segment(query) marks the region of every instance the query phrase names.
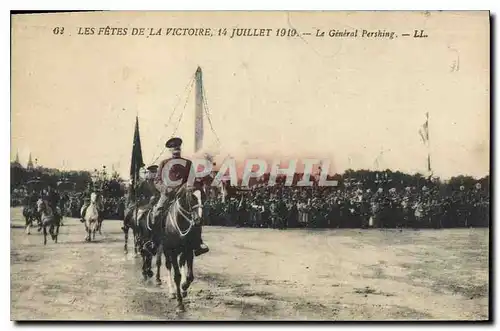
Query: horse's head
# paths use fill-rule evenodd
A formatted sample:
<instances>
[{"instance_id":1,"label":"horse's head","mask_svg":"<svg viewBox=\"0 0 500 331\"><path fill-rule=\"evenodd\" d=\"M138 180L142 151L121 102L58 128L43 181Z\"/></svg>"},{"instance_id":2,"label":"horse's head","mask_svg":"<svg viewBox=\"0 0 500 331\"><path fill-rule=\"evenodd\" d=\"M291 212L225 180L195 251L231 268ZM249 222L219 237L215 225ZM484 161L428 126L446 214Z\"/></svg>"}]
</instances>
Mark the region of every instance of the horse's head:
<instances>
[{"instance_id":1,"label":"horse's head","mask_svg":"<svg viewBox=\"0 0 500 331\"><path fill-rule=\"evenodd\" d=\"M90 198L90 200L92 204L96 204L97 202L97 197L98 197L96 193L94 192L92 192Z\"/></svg>"},{"instance_id":2,"label":"horse's head","mask_svg":"<svg viewBox=\"0 0 500 331\"><path fill-rule=\"evenodd\" d=\"M36 204L37 206L37 211L40 213L44 211L46 207L46 206L45 202L41 199L38 199Z\"/></svg>"},{"instance_id":3,"label":"horse's head","mask_svg":"<svg viewBox=\"0 0 500 331\"><path fill-rule=\"evenodd\" d=\"M181 201L180 201L183 206L190 214L193 220L196 223L200 222L203 216L203 204L205 200L204 190L198 185L191 186L183 185L179 190L177 194Z\"/></svg>"}]
</instances>

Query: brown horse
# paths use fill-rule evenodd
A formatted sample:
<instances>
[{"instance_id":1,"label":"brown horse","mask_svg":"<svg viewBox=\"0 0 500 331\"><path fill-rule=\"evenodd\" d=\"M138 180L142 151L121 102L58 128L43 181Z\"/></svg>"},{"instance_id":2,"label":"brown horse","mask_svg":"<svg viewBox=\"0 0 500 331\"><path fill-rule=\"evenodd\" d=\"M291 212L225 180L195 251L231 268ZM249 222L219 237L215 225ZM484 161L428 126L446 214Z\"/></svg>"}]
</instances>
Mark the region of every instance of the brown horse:
<instances>
[{"instance_id":1,"label":"brown horse","mask_svg":"<svg viewBox=\"0 0 500 331\"><path fill-rule=\"evenodd\" d=\"M43 230L44 241L44 245L48 244L47 243L47 227L49 227L49 232L51 236L55 243L57 243L58 237L61 218L59 213L54 213L53 209L49 205L47 201L40 199L37 202L37 211L40 215L41 222Z\"/></svg>"},{"instance_id":2,"label":"brown horse","mask_svg":"<svg viewBox=\"0 0 500 331\"><path fill-rule=\"evenodd\" d=\"M162 218L162 226L153 226L153 238L158 238L159 244L157 248L157 281L160 282L160 270L162 262L162 252L166 259L165 263L167 271L167 281L171 297L177 299L177 311L180 312L184 311L184 306L182 298L187 296L187 291L194 278L193 272L194 252L193 253L194 246L200 235L199 231L201 231L200 224L203 213L203 191L199 188L183 185L178 190L166 213ZM172 283L172 276L171 272L172 266L174 271L175 293Z\"/></svg>"},{"instance_id":3,"label":"brown horse","mask_svg":"<svg viewBox=\"0 0 500 331\"><path fill-rule=\"evenodd\" d=\"M136 203L130 202L125 208L124 213L123 224L122 229L124 233L124 253L128 255L128 246L129 230L131 229L133 234L134 244L134 254L137 256L139 250L141 245L141 238L139 234L139 224L142 218L146 216L149 209L151 209L146 206L140 206Z\"/></svg>"},{"instance_id":4,"label":"brown horse","mask_svg":"<svg viewBox=\"0 0 500 331\"><path fill-rule=\"evenodd\" d=\"M30 230L32 225L33 225L34 220L35 222L36 220L41 228L41 223L40 216L38 212L36 207L31 206L27 205L29 206L24 206L23 211L23 215L25 219L25 228L26 234L30 235L31 234Z\"/></svg>"},{"instance_id":5,"label":"brown horse","mask_svg":"<svg viewBox=\"0 0 500 331\"><path fill-rule=\"evenodd\" d=\"M142 273L145 281L153 276L152 266L152 257L157 254L157 249L160 244L159 234L161 233L161 224L154 224L151 204L140 206L132 203L126 208L122 229L124 232L125 238L124 253L128 254L128 233L131 228L133 232L134 242L134 250L135 256L140 251L143 260Z\"/></svg>"}]
</instances>

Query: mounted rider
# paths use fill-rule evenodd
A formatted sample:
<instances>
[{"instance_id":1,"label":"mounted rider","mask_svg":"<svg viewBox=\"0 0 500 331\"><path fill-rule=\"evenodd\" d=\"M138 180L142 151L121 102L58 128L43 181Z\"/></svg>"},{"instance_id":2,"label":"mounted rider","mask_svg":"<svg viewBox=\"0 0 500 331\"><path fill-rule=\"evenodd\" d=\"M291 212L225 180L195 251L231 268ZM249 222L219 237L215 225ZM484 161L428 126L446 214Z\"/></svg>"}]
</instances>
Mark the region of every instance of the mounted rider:
<instances>
[{"instance_id":1,"label":"mounted rider","mask_svg":"<svg viewBox=\"0 0 500 331\"><path fill-rule=\"evenodd\" d=\"M161 222L168 208L174 200L177 190L181 185L186 184L193 166L192 162L189 160L181 157L181 150L182 140L177 137L169 139L166 143L166 146L172 154L171 158L163 160L158 167L154 181L156 187L160 194L159 198L153 209L153 215L155 222ZM209 251L208 245L204 244L201 235L201 224L195 224L192 231L194 231L199 239L197 243L197 246L194 251L196 257ZM176 163L168 168L164 167L173 160L181 160L186 163L183 165ZM171 184L165 183L163 176L168 176ZM181 184L175 185L176 181L181 181ZM163 174L166 169L168 169L168 174Z\"/></svg>"},{"instance_id":2,"label":"mounted rider","mask_svg":"<svg viewBox=\"0 0 500 331\"><path fill-rule=\"evenodd\" d=\"M40 192L36 191L37 190L32 190L29 194L27 198L26 205L31 209L36 210L36 204L39 198L42 198Z\"/></svg>"},{"instance_id":3,"label":"mounted rider","mask_svg":"<svg viewBox=\"0 0 500 331\"><path fill-rule=\"evenodd\" d=\"M83 193L83 197L84 203L82 207L81 214L80 222L84 223L85 221L84 217L87 209L90 205L90 197L94 190L92 183L88 183L87 187ZM100 217L102 217L102 212L101 208L97 208L99 216Z\"/></svg>"},{"instance_id":4,"label":"mounted rider","mask_svg":"<svg viewBox=\"0 0 500 331\"><path fill-rule=\"evenodd\" d=\"M59 208L58 208L60 197L59 193L54 189L52 185L48 186L48 190L45 198L52 210L54 214L58 218L62 217L59 212Z\"/></svg>"}]
</instances>

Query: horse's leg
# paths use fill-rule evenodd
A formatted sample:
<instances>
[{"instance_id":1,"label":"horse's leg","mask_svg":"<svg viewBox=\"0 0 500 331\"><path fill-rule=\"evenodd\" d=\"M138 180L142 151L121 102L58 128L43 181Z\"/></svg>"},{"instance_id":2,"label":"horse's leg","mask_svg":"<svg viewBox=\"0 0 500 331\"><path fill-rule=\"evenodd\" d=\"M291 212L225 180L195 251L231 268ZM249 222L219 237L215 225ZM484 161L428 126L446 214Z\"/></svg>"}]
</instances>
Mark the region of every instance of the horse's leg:
<instances>
[{"instance_id":1,"label":"horse's leg","mask_svg":"<svg viewBox=\"0 0 500 331\"><path fill-rule=\"evenodd\" d=\"M45 246L47 243L47 230L45 225L43 225L42 228L43 228L44 244Z\"/></svg>"},{"instance_id":2,"label":"horse's leg","mask_svg":"<svg viewBox=\"0 0 500 331\"><path fill-rule=\"evenodd\" d=\"M134 254L137 258L138 255L138 252L140 248L141 244L140 236L137 229L134 227L131 229L133 230L134 242Z\"/></svg>"},{"instance_id":3,"label":"horse's leg","mask_svg":"<svg viewBox=\"0 0 500 331\"><path fill-rule=\"evenodd\" d=\"M124 237L124 253L127 254L128 254L128 238L129 228L125 223L123 227Z\"/></svg>"},{"instance_id":4,"label":"horse's leg","mask_svg":"<svg viewBox=\"0 0 500 331\"><path fill-rule=\"evenodd\" d=\"M50 224L49 229L49 234L50 234L53 241L55 240L54 233L54 221Z\"/></svg>"},{"instance_id":5,"label":"horse's leg","mask_svg":"<svg viewBox=\"0 0 500 331\"><path fill-rule=\"evenodd\" d=\"M157 250L156 264L157 268L156 279L157 285L161 285L160 268L161 270L162 258L163 250L160 243Z\"/></svg>"},{"instance_id":6,"label":"horse's leg","mask_svg":"<svg viewBox=\"0 0 500 331\"><path fill-rule=\"evenodd\" d=\"M182 250L179 255L178 254L177 260L179 267L181 275L181 294L184 298L185 296L185 294L183 289L185 282L186 284L187 273L185 269L186 263L186 255L184 250Z\"/></svg>"},{"instance_id":7,"label":"horse's leg","mask_svg":"<svg viewBox=\"0 0 500 331\"><path fill-rule=\"evenodd\" d=\"M167 270L167 284L169 291L170 297L171 299L175 299L175 293L172 282L172 275L171 271L172 265L170 260L171 258L170 252L167 249L163 248L163 252L165 257L165 266Z\"/></svg>"},{"instance_id":8,"label":"horse's leg","mask_svg":"<svg viewBox=\"0 0 500 331\"><path fill-rule=\"evenodd\" d=\"M181 273L178 262L177 258L177 254L173 251L169 254L171 254L171 260L172 266L174 270L174 279L176 287L177 308L177 312L182 312L185 310L182 298L181 291Z\"/></svg>"},{"instance_id":9,"label":"horse's leg","mask_svg":"<svg viewBox=\"0 0 500 331\"><path fill-rule=\"evenodd\" d=\"M89 242L91 242L91 233L92 227L91 229L92 225L90 224L86 224L86 229L87 235L86 240Z\"/></svg>"},{"instance_id":10,"label":"horse's leg","mask_svg":"<svg viewBox=\"0 0 500 331\"><path fill-rule=\"evenodd\" d=\"M30 235L31 233L30 234L31 223L31 219L28 217L26 217L26 234Z\"/></svg>"},{"instance_id":11,"label":"horse's leg","mask_svg":"<svg viewBox=\"0 0 500 331\"><path fill-rule=\"evenodd\" d=\"M147 273L148 279L153 277L152 264L152 260L153 256L151 252L148 252L147 259Z\"/></svg>"},{"instance_id":12,"label":"horse's leg","mask_svg":"<svg viewBox=\"0 0 500 331\"><path fill-rule=\"evenodd\" d=\"M134 248L134 256L136 256L137 257L139 249L137 231L135 227L132 227L133 240Z\"/></svg>"},{"instance_id":13,"label":"horse's leg","mask_svg":"<svg viewBox=\"0 0 500 331\"><path fill-rule=\"evenodd\" d=\"M194 255L193 250L189 249L188 248L185 252L185 259L183 267L185 275L185 280L182 284L182 296L185 297L187 296L187 291L194 279L193 269Z\"/></svg>"},{"instance_id":14,"label":"horse's leg","mask_svg":"<svg viewBox=\"0 0 500 331\"><path fill-rule=\"evenodd\" d=\"M58 237L59 231L60 226L62 226L62 223L58 223L56 226L55 237L55 243L59 242L58 241Z\"/></svg>"},{"instance_id":15,"label":"horse's leg","mask_svg":"<svg viewBox=\"0 0 500 331\"><path fill-rule=\"evenodd\" d=\"M142 248L141 250L142 260L143 258L142 272L144 280L145 281L151 277L152 277L151 264L152 256L151 258L151 253L146 249Z\"/></svg>"},{"instance_id":16,"label":"horse's leg","mask_svg":"<svg viewBox=\"0 0 500 331\"><path fill-rule=\"evenodd\" d=\"M147 279L147 274L146 269L147 271L146 253L144 249L141 249L141 254L143 263L142 264L142 273L144 281L148 280Z\"/></svg>"}]
</instances>

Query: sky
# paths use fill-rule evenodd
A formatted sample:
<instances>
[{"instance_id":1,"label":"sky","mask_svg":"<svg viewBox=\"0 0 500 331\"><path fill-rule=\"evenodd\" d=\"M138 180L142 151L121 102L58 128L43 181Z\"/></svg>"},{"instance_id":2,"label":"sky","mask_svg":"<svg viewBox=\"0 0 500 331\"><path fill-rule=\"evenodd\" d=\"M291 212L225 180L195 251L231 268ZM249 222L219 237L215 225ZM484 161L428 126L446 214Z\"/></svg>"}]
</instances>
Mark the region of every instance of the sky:
<instances>
[{"instance_id":1,"label":"sky","mask_svg":"<svg viewBox=\"0 0 500 331\"><path fill-rule=\"evenodd\" d=\"M489 89L489 18L487 12L366 12L308 13L265 12L257 13L107 12L100 13L40 14L14 17L12 21L12 59L11 160L17 153L25 165L30 152L40 165L65 169L115 168L123 177L128 178L135 120L138 115L145 164L154 164L167 139L174 133L185 141L184 156L193 157L195 89L189 90L189 84L198 66L203 69L203 80L210 117L219 142L205 118L204 152L217 153L219 164L225 156L231 156L240 161L254 156L266 159L317 158L331 160L330 172L341 172L347 169L388 169L425 173L427 150L417 133L429 111L430 149L434 174L445 178L461 174L479 177L489 174ZM233 28L292 28L312 34L304 37L261 37L131 36L132 27L141 28L195 27L212 28L215 35L219 28L226 28L229 35ZM394 39L314 37L316 30L393 30L400 36ZM78 28L127 27L130 33L126 36L78 35ZM401 37L402 33L412 33L423 28L428 38ZM64 35L54 35L53 27L65 27Z\"/></svg>"}]
</instances>

